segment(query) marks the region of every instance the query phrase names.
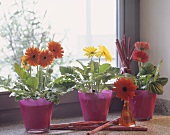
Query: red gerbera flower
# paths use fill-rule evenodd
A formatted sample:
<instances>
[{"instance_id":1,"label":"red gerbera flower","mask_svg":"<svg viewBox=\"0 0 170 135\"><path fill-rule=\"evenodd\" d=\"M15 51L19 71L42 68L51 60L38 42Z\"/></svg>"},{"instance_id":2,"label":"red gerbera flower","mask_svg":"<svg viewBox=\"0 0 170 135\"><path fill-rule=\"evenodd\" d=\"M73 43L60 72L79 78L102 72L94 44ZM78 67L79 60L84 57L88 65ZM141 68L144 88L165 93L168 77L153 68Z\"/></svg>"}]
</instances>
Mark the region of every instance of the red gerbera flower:
<instances>
[{"instance_id":1,"label":"red gerbera flower","mask_svg":"<svg viewBox=\"0 0 170 135\"><path fill-rule=\"evenodd\" d=\"M133 52L132 56L134 60L140 62L144 63L147 62L149 57L146 53L146 52L139 50L137 50Z\"/></svg>"},{"instance_id":2,"label":"red gerbera flower","mask_svg":"<svg viewBox=\"0 0 170 135\"><path fill-rule=\"evenodd\" d=\"M38 56L40 52L39 48L38 48L31 47L27 49L25 53L25 60L29 65L33 66L37 66L38 64Z\"/></svg>"},{"instance_id":3,"label":"red gerbera flower","mask_svg":"<svg viewBox=\"0 0 170 135\"><path fill-rule=\"evenodd\" d=\"M50 51L51 53L52 51L52 55L53 54L55 58L62 58L63 56L64 51L62 47L61 48L61 44L57 42L52 41L48 43L48 47Z\"/></svg>"},{"instance_id":4,"label":"red gerbera flower","mask_svg":"<svg viewBox=\"0 0 170 135\"><path fill-rule=\"evenodd\" d=\"M128 99L133 98L134 95L135 97L135 92L133 91L135 91L137 87L133 82L131 79L126 79L124 76L123 78L119 78L114 84L114 86L113 91L116 92L116 97L121 98L121 100L130 100Z\"/></svg>"},{"instance_id":5,"label":"red gerbera flower","mask_svg":"<svg viewBox=\"0 0 170 135\"><path fill-rule=\"evenodd\" d=\"M150 49L150 44L149 44L146 42L136 42L135 44L135 48L139 50L146 50Z\"/></svg>"},{"instance_id":6,"label":"red gerbera flower","mask_svg":"<svg viewBox=\"0 0 170 135\"><path fill-rule=\"evenodd\" d=\"M54 58L53 54L48 50L44 50L40 52L38 59L38 64L42 67L44 68L49 65L53 62Z\"/></svg>"}]
</instances>

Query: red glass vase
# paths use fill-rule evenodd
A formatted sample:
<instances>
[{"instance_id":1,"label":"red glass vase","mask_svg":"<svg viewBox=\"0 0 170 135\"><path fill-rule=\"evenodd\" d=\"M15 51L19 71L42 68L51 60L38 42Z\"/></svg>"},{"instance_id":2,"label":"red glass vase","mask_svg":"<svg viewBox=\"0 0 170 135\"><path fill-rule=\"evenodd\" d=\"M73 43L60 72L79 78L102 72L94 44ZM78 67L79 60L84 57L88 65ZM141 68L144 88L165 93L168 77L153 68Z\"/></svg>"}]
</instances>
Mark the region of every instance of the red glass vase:
<instances>
[{"instance_id":1,"label":"red glass vase","mask_svg":"<svg viewBox=\"0 0 170 135\"><path fill-rule=\"evenodd\" d=\"M135 120L142 121L146 121L151 119L154 113L154 111L156 100L156 94L152 93L148 92L150 91L144 90L136 90L135 92L136 96L132 97L134 98L130 100L130 105L132 109L133 117L134 115Z\"/></svg>"},{"instance_id":2,"label":"red glass vase","mask_svg":"<svg viewBox=\"0 0 170 135\"><path fill-rule=\"evenodd\" d=\"M21 100L19 101L20 105L20 107L24 124L25 128L27 133L35 133L33 134L40 133L44 133L49 131L50 127L50 123L52 115L52 111L54 103L52 102L50 102L43 98L41 98L37 100L29 99L25 100Z\"/></svg>"},{"instance_id":3,"label":"red glass vase","mask_svg":"<svg viewBox=\"0 0 170 135\"><path fill-rule=\"evenodd\" d=\"M85 93L78 91L78 94L79 98L82 111L83 116L85 121L105 121L107 118L108 113L110 105L110 104L112 97L112 90L103 90L99 93Z\"/></svg>"}]
</instances>

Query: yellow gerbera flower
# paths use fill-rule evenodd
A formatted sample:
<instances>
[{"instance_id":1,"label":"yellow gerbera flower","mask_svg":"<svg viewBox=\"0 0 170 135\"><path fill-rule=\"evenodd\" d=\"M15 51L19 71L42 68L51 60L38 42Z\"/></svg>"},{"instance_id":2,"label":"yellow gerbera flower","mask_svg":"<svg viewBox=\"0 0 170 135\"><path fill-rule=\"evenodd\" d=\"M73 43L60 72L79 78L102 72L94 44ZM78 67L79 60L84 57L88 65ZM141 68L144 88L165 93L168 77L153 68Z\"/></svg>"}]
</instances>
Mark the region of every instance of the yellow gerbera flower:
<instances>
[{"instance_id":1,"label":"yellow gerbera flower","mask_svg":"<svg viewBox=\"0 0 170 135\"><path fill-rule=\"evenodd\" d=\"M21 63L23 68L27 70L29 69L29 66L27 62L26 61L26 56L24 54L21 58Z\"/></svg>"},{"instance_id":2,"label":"yellow gerbera flower","mask_svg":"<svg viewBox=\"0 0 170 135\"><path fill-rule=\"evenodd\" d=\"M83 55L88 56L88 58L95 56L97 52L97 48L96 48L92 46L88 47L86 47L82 50L85 51L85 54Z\"/></svg>"},{"instance_id":3,"label":"yellow gerbera flower","mask_svg":"<svg viewBox=\"0 0 170 135\"><path fill-rule=\"evenodd\" d=\"M111 62L112 62L112 55L111 57L110 53L105 46L101 45L98 47L100 48L101 56L105 57L105 60Z\"/></svg>"}]
</instances>

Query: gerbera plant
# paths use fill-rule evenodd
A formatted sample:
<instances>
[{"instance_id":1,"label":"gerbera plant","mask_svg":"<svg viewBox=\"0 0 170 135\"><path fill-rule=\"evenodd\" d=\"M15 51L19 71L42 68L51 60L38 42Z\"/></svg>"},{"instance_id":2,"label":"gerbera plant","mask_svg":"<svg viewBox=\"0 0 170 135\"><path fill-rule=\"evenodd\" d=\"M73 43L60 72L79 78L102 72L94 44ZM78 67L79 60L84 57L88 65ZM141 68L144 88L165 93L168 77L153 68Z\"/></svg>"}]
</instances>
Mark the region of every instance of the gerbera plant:
<instances>
[{"instance_id":1,"label":"gerbera plant","mask_svg":"<svg viewBox=\"0 0 170 135\"><path fill-rule=\"evenodd\" d=\"M19 100L31 98L33 99L44 98L52 102L58 103L59 99L59 95L61 95L71 90L66 87L68 86L64 84L66 89L59 89L63 86L61 82L60 85L55 85L55 80L56 80L52 75L53 72L52 65L55 59L58 59L63 57L64 50L59 42L52 41L48 43L47 48L48 49L41 50L38 48L33 46L27 49L24 54L21 58L21 65L20 65L16 63L14 65L15 72L18 74L18 78L12 88L4 86L1 86L7 89L11 92L12 92L10 96L15 96L17 101L18 100Z\"/></svg>"},{"instance_id":2,"label":"gerbera plant","mask_svg":"<svg viewBox=\"0 0 170 135\"><path fill-rule=\"evenodd\" d=\"M89 93L92 92L100 92L104 89L106 89L108 85L107 82L112 79L116 78L120 75L119 72L119 68L113 67L111 66L110 62L112 62L112 57L106 47L102 45L101 45L97 48L96 48L93 46L86 47L82 50L86 53L83 55L87 56L90 61L89 61L87 65L83 64L84 63L78 60L76 61L81 65L79 66L72 66L74 67L68 66L66 67L60 66L60 71L62 76L57 80L58 82L56 83L60 84L60 82L62 83L65 81L69 81L71 85L70 86L74 88L83 92ZM101 58L103 58L108 62L106 63L101 64Z\"/></svg>"},{"instance_id":3,"label":"gerbera plant","mask_svg":"<svg viewBox=\"0 0 170 135\"><path fill-rule=\"evenodd\" d=\"M134 75L127 73L124 74L126 75L124 76L129 77L134 80L135 84L137 85L137 89L140 90L147 90L153 93L158 94L163 94L163 86L168 82L168 78L164 77L160 77L160 69L162 61L161 59L160 64L159 62L158 66L156 66L148 62L149 56L146 51L150 49L150 44L146 42L136 42L134 45L135 48L133 52L132 53L132 59L137 62L138 62L139 71L138 74L134 76Z\"/></svg>"}]
</instances>

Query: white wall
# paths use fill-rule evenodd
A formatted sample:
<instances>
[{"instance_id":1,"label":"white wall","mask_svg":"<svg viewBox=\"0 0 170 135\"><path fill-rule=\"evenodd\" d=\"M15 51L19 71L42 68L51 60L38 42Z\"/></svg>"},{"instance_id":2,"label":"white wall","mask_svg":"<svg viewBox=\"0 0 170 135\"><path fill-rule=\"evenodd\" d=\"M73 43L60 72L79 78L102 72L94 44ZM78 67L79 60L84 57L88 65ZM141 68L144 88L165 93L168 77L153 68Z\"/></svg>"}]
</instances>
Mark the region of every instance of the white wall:
<instances>
[{"instance_id":1,"label":"white wall","mask_svg":"<svg viewBox=\"0 0 170 135\"><path fill-rule=\"evenodd\" d=\"M161 76L165 76L169 78L169 81L164 88L164 94L157 97L164 99L169 99L170 101L170 0L140 0L140 41L145 41L151 44L151 49L149 52L149 57L150 55L149 61L157 65L161 59L163 59L163 63L161 69L161 73L160 71Z\"/></svg>"}]
</instances>

